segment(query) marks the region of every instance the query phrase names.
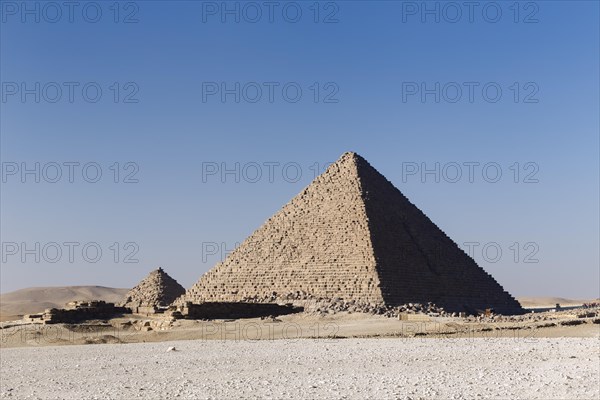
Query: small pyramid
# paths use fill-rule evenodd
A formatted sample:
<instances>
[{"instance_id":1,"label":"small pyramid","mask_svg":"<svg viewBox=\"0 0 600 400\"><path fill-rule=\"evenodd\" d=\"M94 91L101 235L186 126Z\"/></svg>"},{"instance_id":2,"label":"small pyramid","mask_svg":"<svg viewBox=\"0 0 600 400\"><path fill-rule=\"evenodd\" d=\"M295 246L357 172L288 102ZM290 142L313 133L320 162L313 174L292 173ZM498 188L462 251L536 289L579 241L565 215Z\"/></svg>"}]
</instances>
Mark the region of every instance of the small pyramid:
<instances>
[{"instance_id":1,"label":"small pyramid","mask_svg":"<svg viewBox=\"0 0 600 400\"><path fill-rule=\"evenodd\" d=\"M433 302L449 311L470 311L491 308L501 314L518 314L523 312L520 304L406 197L364 159L356 153L346 153L252 234L223 261L205 274L176 302L239 301L250 298L260 299L297 293L324 298L392 306L404 304Z\"/></svg>"},{"instance_id":2,"label":"small pyramid","mask_svg":"<svg viewBox=\"0 0 600 400\"><path fill-rule=\"evenodd\" d=\"M133 309L139 307L162 307L169 306L178 297L185 293L185 288L179 284L176 280L170 277L161 267L153 271L136 286L127 293L125 300L122 305Z\"/></svg>"}]
</instances>

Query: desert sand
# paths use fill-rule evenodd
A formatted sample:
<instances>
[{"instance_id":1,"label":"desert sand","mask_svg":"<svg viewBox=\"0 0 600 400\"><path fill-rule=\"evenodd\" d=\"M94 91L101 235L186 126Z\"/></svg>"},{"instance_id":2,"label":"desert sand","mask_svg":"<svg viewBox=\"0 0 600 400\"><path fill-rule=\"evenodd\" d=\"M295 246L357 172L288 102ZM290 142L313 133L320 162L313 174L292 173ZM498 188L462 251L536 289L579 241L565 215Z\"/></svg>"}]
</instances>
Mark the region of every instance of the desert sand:
<instances>
[{"instance_id":1,"label":"desert sand","mask_svg":"<svg viewBox=\"0 0 600 400\"><path fill-rule=\"evenodd\" d=\"M214 340L178 341L158 343L118 344L9 349L2 349L2 374L0 398L81 399L155 399L176 398L199 399L247 398L340 398L414 399L429 398L452 399L495 398L557 399L591 399L600 396L598 383L600 345L597 338L527 339L413 339L369 339L226 341Z\"/></svg>"},{"instance_id":2,"label":"desert sand","mask_svg":"<svg viewBox=\"0 0 600 400\"><path fill-rule=\"evenodd\" d=\"M477 398L590 399L599 397L600 355L600 319L598 307L512 316L474 317L470 318L412 315L410 321L363 313L322 313L306 312L276 317L232 320L171 320L159 315L128 314L108 320L96 320L78 324L53 324L5 322L0 325L0 399L156 399L289 398L468 399Z\"/></svg>"},{"instance_id":3,"label":"desert sand","mask_svg":"<svg viewBox=\"0 0 600 400\"><path fill-rule=\"evenodd\" d=\"M27 323L23 321L5 322L0 325L0 348L53 346L110 343L119 343L123 344L185 340L257 340L354 338L407 338L416 337L439 338L549 338L572 337L600 339L600 320L597 310L576 309L557 312L548 312L515 316L487 318L433 317L415 314L413 320L405 321L372 314L343 312L332 314L302 313L279 316L275 318L252 318L233 320L171 320L160 315L150 315L128 314L108 320L94 320L78 324L51 324Z\"/></svg>"}]
</instances>

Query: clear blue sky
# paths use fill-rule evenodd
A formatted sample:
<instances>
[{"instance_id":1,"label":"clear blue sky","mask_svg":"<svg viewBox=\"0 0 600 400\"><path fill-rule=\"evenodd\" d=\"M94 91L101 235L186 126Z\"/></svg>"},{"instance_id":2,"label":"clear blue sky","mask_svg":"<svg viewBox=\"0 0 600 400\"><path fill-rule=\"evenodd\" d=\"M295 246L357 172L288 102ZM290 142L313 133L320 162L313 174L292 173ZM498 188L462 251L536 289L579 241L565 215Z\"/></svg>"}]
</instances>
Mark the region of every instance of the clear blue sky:
<instances>
[{"instance_id":1,"label":"clear blue sky","mask_svg":"<svg viewBox=\"0 0 600 400\"><path fill-rule=\"evenodd\" d=\"M4 292L30 286L94 285L130 287L159 265L188 288L218 260L213 243L229 251L311 181L315 166L336 160L344 151L357 151L392 182L465 250L468 242L478 242L473 258L514 295L547 295L584 298L599 296L599 5L594 1L482 2L471 11L457 3L428 2L429 15L420 2L360 1L278 3L269 21L269 9L259 1L260 12L244 3L227 2L229 11L239 7L239 19L219 9L221 2L155 1L82 3L72 10L42 2L2 2L0 68L2 85L0 154L2 159L1 226L3 253L0 290ZM202 176L211 167L233 169L240 162L240 183L233 174ZM95 245L88 246L88 261L81 255L85 243L98 243L103 256L93 264ZM239 81L239 104L231 92L221 99L221 82L231 91ZM86 179L93 181L97 166L103 173L98 182L91 183L82 178L82 165L88 164ZM33 174L21 175L23 167L33 169L40 162L40 183ZM421 168L435 169L439 162L440 181L432 174L421 177ZM124 263L122 258L135 250L137 263ZM275 162L273 183L268 180L268 162ZM77 242L71 263L66 242ZM62 177L54 184L56 163L61 166ZM473 182L469 182L468 165L475 162ZM294 168L300 166L303 175L294 183ZM457 164L463 176L453 183ZM256 167L260 164L262 175L255 183ZM503 175L492 184L497 167ZM114 242L121 248L115 261ZM72 161L73 183L67 177ZM93 103L98 87L103 94ZM497 247L503 255L495 261ZM23 252L22 243L34 253ZM63 253L59 258L54 241Z\"/></svg>"}]
</instances>

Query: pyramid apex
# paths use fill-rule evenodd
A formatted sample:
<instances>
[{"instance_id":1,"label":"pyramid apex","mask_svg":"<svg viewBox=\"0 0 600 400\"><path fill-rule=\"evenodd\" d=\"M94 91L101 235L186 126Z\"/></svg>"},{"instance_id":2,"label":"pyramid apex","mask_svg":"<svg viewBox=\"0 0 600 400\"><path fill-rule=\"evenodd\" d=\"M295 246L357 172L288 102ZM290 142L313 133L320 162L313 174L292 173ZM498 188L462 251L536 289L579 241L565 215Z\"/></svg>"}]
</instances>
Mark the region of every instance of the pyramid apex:
<instances>
[{"instance_id":1,"label":"pyramid apex","mask_svg":"<svg viewBox=\"0 0 600 400\"><path fill-rule=\"evenodd\" d=\"M341 156L340 159L349 158L353 158L359 155L355 152L351 151L346 151L348 152L344 152Z\"/></svg>"},{"instance_id":2,"label":"pyramid apex","mask_svg":"<svg viewBox=\"0 0 600 400\"><path fill-rule=\"evenodd\" d=\"M356 162L357 161L365 161L365 160L362 156L357 153L353 151L347 151L342 154L339 159L338 162L352 161Z\"/></svg>"}]
</instances>

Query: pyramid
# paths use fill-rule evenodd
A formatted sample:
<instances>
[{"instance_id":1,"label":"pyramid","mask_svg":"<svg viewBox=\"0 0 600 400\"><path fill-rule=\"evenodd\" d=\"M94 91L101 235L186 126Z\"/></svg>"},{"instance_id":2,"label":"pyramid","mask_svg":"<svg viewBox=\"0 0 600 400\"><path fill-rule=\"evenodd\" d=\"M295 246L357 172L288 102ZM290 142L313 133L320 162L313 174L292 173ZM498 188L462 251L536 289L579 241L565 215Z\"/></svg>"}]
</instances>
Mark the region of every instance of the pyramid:
<instances>
[{"instance_id":1,"label":"pyramid","mask_svg":"<svg viewBox=\"0 0 600 400\"><path fill-rule=\"evenodd\" d=\"M265 298L301 292L313 297L393 306L414 302L421 303L432 302L448 311L469 311L490 308L501 314L517 314L523 312L520 304L421 211L364 159L355 153L346 153L252 234L222 261L204 275L177 302L240 301L250 298Z\"/></svg>"},{"instance_id":2,"label":"pyramid","mask_svg":"<svg viewBox=\"0 0 600 400\"><path fill-rule=\"evenodd\" d=\"M169 306L176 299L180 296L185 293L185 289L175 280L168 275L161 267L153 271L136 286L128 292L122 305L134 309L134 311L139 307L162 307Z\"/></svg>"}]
</instances>

